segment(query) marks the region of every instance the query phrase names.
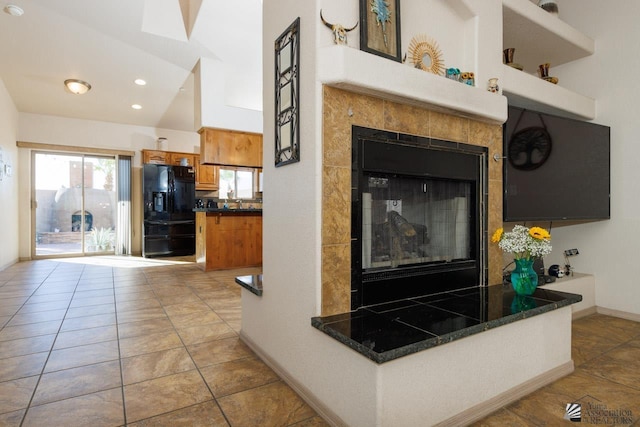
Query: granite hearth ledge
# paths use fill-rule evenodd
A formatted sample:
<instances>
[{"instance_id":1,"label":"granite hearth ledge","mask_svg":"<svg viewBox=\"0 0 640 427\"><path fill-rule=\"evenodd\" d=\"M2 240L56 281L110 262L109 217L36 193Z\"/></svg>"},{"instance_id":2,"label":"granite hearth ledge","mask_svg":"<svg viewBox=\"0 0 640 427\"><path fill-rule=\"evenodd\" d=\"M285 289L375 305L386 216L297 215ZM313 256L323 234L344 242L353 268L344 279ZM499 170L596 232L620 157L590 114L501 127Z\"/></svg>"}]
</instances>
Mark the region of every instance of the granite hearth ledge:
<instances>
[{"instance_id":1,"label":"granite hearth ledge","mask_svg":"<svg viewBox=\"0 0 640 427\"><path fill-rule=\"evenodd\" d=\"M582 301L582 295L554 291L538 288L532 296L528 297L517 296L510 287L498 285L484 288L477 288L403 300L362 308L353 312L324 317L315 317L311 319L312 325L316 328L375 362L379 364L479 333L504 325L552 311Z\"/></svg>"},{"instance_id":2,"label":"granite hearth ledge","mask_svg":"<svg viewBox=\"0 0 640 427\"><path fill-rule=\"evenodd\" d=\"M263 292L262 279L262 274L251 275L239 276L235 278L235 282L252 293L258 296L262 296Z\"/></svg>"}]
</instances>

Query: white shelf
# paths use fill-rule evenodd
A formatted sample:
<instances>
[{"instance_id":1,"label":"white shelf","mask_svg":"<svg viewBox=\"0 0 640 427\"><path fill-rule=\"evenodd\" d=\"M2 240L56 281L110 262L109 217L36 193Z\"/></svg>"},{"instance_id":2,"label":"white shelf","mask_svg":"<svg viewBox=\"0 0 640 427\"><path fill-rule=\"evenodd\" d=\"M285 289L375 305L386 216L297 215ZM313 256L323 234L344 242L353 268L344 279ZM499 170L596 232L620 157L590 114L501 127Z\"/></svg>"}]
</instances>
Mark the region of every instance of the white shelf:
<instances>
[{"instance_id":1,"label":"white shelf","mask_svg":"<svg viewBox=\"0 0 640 427\"><path fill-rule=\"evenodd\" d=\"M515 47L514 62L521 64L526 72L536 73L539 65L545 63L550 63L552 68L559 65L592 55L596 49L594 40L575 29L559 18L552 15L528 0L503 0L503 49Z\"/></svg>"},{"instance_id":2,"label":"white shelf","mask_svg":"<svg viewBox=\"0 0 640 427\"><path fill-rule=\"evenodd\" d=\"M484 88L470 86L414 68L409 65L393 61L346 46L332 45L320 49L318 53L318 79L324 84L382 98L440 110L492 123L503 124L507 117L507 99L503 96L489 92ZM368 72L375 69L375 73Z\"/></svg>"},{"instance_id":3,"label":"white shelf","mask_svg":"<svg viewBox=\"0 0 640 427\"><path fill-rule=\"evenodd\" d=\"M550 63L550 75L554 76L553 67L593 55L595 48L594 40L575 29L559 18L547 12L529 0L502 0L503 22L503 48L514 48L515 52L513 61L525 67L523 72L504 65L502 84L503 94L508 96L509 104L539 111L582 119L591 120L595 118L596 112L595 100L574 92L562 87L562 80L556 86L537 77L539 64Z\"/></svg>"},{"instance_id":4,"label":"white shelf","mask_svg":"<svg viewBox=\"0 0 640 427\"><path fill-rule=\"evenodd\" d=\"M503 64L503 74L502 87L503 93L508 99L511 105L543 112L588 120L596 119L596 103L594 99L573 92L559 85L553 84L530 74L515 69Z\"/></svg>"}]
</instances>

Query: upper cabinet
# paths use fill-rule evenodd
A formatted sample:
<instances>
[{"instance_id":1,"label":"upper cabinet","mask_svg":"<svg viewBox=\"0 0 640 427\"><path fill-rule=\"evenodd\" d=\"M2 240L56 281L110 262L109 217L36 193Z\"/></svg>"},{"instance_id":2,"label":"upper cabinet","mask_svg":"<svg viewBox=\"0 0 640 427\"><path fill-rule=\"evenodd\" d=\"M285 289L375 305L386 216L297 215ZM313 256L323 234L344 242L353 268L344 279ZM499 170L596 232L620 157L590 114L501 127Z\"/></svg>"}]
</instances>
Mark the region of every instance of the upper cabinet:
<instances>
[{"instance_id":1,"label":"upper cabinet","mask_svg":"<svg viewBox=\"0 0 640 427\"><path fill-rule=\"evenodd\" d=\"M195 186L196 190L209 191L218 190L219 186L219 171L217 166L207 165L200 164L200 155L189 153L154 150L142 150L143 163L174 165L186 165L194 168L195 176Z\"/></svg>"},{"instance_id":2,"label":"upper cabinet","mask_svg":"<svg viewBox=\"0 0 640 427\"><path fill-rule=\"evenodd\" d=\"M562 87L562 80L556 85L539 78L537 72L539 64L549 63L552 71L554 67L592 55L596 49L594 40L585 35L557 17L552 15L528 0L502 0L503 24L503 49L515 48L514 62L522 65L524 70L520 71L506 65L504 66L502 84L503 94L507 96L510 104L552 113L563 113L583 119L595 119L595 100Z\"/></svg>"},{"instance_id":3,"label":"upper cabinet","mask_svg":"<svg viewBox=\"0 0 640 427\"><path fill-rule=\"evenodd\" d=\"M200 130L201 139L200 148L200 160L202 164L233 166L258 167L262 167L262 150L263 142L261 134L218 129L208 128L204 128Z\"/></svg>"},{"instance_id":4,"label":"upper cabinet","mask_svg":"<svg viewBox=\"0 0 640 427\"><path fill-rule=\"evenodd\" d=\"M170 160L169 159L169 152L156 150L142 150L143 160L143 164L168 164Z\"/></svg>"}]
</instances>

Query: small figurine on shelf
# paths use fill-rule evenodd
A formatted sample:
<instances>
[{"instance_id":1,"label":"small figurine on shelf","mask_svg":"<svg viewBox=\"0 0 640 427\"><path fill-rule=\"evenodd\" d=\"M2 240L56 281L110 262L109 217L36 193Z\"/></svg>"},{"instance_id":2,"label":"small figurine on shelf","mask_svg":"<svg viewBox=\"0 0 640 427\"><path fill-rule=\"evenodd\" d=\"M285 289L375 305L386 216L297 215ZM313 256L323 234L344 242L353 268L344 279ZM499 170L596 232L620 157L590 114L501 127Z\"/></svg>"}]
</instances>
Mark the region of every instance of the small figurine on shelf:
<instances>
[{"instance_id":1,"label":"small figurine on shelf","mask_svg":"<svg viewBox=\"0 0 640 427\"><path fill-rule=\"evenodd\" d=\"M521 71L523 70L523 66L517 63L513 62L515 50L515 48L508 48L503 50L503 60L504 64Z\"/></svg>"},{"instance_id":2,"label":"small figurine on shelf","mask_svg":"<svg viewBox=\"0 0 640 427\"><path fill-rule=\"evenodd\" d=\"M499 78L490 78L488 81L488 91L494 93L498 93L499 91L499 87L497 83L498 79Z\"/></svg>"},{"instance_id":3,"label":"small figurine on shelf","mask_svg":"<svg viewBox=\"0 0 640 427\"><path fill-rule=\"evenodd\" d=\"M559 14L558 4L557 4L556 0L539 0L538 2L538 6L540 7L551 14L557 17Z\"/></svg>"},{"instance_id":4,"label":"small figurine on shelf","mask_svg":"<svg viewBox=\"0 0 640 427\"><path fill-rule=\"evenodd\" d=\"M541 78L548 82L550 82L554 84L558 84L558 78L556 77L549 76L550 63L545 63L540 65L539 64L538 70L540 77Z\"/></svg>"},{"instance_id":5,"label":"small figurine on shelf","mask_svg":"<svg viewBox=\"0 0 640 427\"><path fill-rule=\"evenodd\" d=\"M460 75L461 79L460 81L470 86L475 86L475 79L474 72L462 72Z\"/></svg>"},{"instance_id":6,"label":"small figurine on shelf","mask_svg":"<svg viewBox=\"0 0 640 427\"><path fill-rule=\"evenodd\" d=\"M446 78L451 79L456 81L460 81L460 70L456 68L448 68L445 74Z\"/></svg>"}]
</instances>

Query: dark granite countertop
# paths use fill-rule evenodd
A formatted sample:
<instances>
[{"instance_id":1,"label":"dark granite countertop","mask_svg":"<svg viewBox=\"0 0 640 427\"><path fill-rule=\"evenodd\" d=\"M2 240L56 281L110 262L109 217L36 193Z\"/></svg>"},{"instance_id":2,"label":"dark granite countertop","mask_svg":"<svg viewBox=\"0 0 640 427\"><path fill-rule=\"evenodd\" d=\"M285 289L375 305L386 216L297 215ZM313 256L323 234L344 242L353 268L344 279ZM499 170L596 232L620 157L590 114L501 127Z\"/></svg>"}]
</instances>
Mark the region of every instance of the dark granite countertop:
<instances>
[{"instance_id":1,"label":"dark granite countertop","mask_svg":"<svg viewBox=\"0 0 640 427\"><path fill-rule=\"evenodd\" d=\"M244 213L258 213L262 214L262 209L254 208L231 209L217 208L193 208L193 212L217 213L225 213L229 214Z\"/></svg>"},{"instance_id":2,"label":"dark granite countertop","mask_svg":"<svg viewBox=\"0 0 640 427\"><path fill-rule=\"evenodd\" d=\"M581 295L548 290L539 287L531 297L517 296L509 286L498 285L481 288L476 288L441 294L403 300L362 308L353 312L324 317L315 317L311 319L312 325L323 332L377 363L384 363L395 359L497 327L576 303L582 300Z\"/></svg>"},{"instance_id":3,"label":"dark granite countertop","mask_svg":"<svg viewBox=\"0 0 640 427\"><path fill-rule=\"evenodd\" d=\"M256 274L258 275L253 275L239 276L235 278L235 282L246 289L258 296L262 296L263 291L262 282L262 274Z\"/></svg>"}]
</instances>

